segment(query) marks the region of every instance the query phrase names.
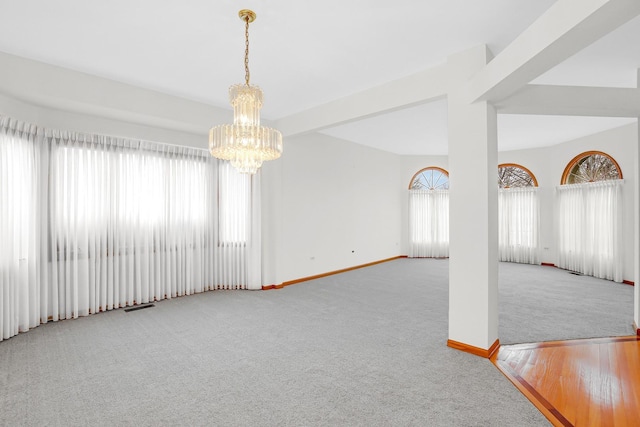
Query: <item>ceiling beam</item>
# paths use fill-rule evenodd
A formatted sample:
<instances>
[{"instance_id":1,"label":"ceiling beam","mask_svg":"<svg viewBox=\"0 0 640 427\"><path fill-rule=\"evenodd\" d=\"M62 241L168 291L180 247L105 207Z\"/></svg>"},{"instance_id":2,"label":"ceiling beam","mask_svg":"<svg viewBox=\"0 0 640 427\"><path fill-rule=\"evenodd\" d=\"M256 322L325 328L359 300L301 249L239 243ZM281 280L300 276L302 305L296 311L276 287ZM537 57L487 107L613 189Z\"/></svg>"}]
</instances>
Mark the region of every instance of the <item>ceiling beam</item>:
<instances>
[{"instance_id":1,"label":"ceiling beam","mask_svg":"<svg viewBox=\"0 0 640 427\"><path fill-rule=\"evenodd\" d=\"M433 68L396 80L378 86L280 119L275 122L274 126L282 132L284 136L291 136L334 126L415 105L446 96L447 87L441 83L448 81L448 68L445 63Z\"/></svg>"},{"instance_id":2,"label":"ceiling beam","mask_svg":"<svg viewBox=\"0 0 640 427\"><path fill-rule=\"evenodd\" d=\"M468 102L486 100L496 104L513 94L537 77L639 14L640 0L559 0L496 57L481 68L477 73L470 75L476 67L461 67L457 55L448 58L447 62L435 67L277 120L273 124L285 137L319 130L398 110L445 97L451 89L459 86L461 81L468 80L465 89ZM604 88L595 89L602 97L600 104L584 91L569 89L563 91L586 98L586 105L582 108L564 99L565 104L544 103L544 95L556 100L559 93L551 89L530 87L507 102L501 103L500 113L520 111L524 114L602 115L627 117L636 110L634 92L608 91ZM468 57L470 52L474 59L491 56L484 45L470 50L460 57ZM530 98L534 104L528 109L524 102ZM615 100L620 100L621 105L615 106ZM543 111L542 105L546 105L550 108Z\"/></svg>"},{"instance_id":3,"label":"ceiling beam","mask_svg":"<svg viewBox=\"0 0 640 427\"><path fill-rule=\"evenodd\" d=\"M483 101L496 102L505 98L542 74L636 16L640 13L640 0L558 0L546 12L481 70L471 81L468 86L468 102Z\"/></svg>"},{"instance_id":4,"label":"ceiling beam","mask_svg":"<svg viewBox=\"0 0 640 427\"><path fill-rule=\"evenodd\" d=\"M482 44L449 56L445 62L432 68L372 88L280 119L273 125L282 132L285 137L319 130L363 119L444 98L452 89L468 79L480 66L484 66L492 56L486 45Z\"/></svg>"},{"instance_id":5,"label":"ceiling beam","mask_svg":"<svg viewBox=\"0 0 640 427\"><path fill-rule=\"evenodd\" d=\"M499 113L504 114L557 115L576 116L625 117L640 117L640 89L631 88L563 86L543 85L528 85L509 97L495 104Z\"/></svg>"}]
</instances>

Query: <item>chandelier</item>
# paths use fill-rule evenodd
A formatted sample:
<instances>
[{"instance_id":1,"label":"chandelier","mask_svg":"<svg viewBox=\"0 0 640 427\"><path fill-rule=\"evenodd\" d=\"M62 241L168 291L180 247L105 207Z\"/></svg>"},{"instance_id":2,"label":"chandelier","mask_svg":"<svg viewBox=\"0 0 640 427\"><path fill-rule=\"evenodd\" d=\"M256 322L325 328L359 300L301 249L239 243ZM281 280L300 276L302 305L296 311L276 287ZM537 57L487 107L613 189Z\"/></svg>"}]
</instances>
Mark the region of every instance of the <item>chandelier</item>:
<instances>
[{"instance_id":1,"label":"chandelier","mask_svg":"<svg viewBox=\"0 0 640 427\"><path fill-rule=\"evenodd\" d=\"M264 161L273 160L280 157L283 149L281 132L271 128L260 126L260 112L263 102L263 92L258 86L250 85L249 58L249 24L255 20L256 14L250 10L244 9L239 11L239 16L245 23L245 54L244 58L245 74L245 83L232 85L229 90L229 99L232 106L234 115L233 124L225 124L216 126L210 129L209 138L209 148L212 155L217 158L230 161L231 165L241 173L255 174Z\"/></svg>"}]
</instances>

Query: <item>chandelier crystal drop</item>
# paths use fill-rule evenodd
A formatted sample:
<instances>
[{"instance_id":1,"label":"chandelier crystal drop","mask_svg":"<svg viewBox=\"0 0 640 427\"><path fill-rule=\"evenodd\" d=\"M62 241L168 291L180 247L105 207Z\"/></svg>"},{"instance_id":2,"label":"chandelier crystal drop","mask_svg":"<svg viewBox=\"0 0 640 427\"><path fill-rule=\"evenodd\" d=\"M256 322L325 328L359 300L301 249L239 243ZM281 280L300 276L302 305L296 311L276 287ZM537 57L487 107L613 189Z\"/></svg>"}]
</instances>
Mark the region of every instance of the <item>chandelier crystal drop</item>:
<instances>
[{"instance_id":1,"label":"chandelier crystal drop","mask_svg":"<svg viewBox=\"0 0 640 427\"><path fill-rule=\"evenodd\" d=\"M240 173L255 174L264 161L274 160L280 157L283 151L282 134L277 130L260 125L260 112L263 102L263 92L258 86L250 85L249 79L250 75L248 65L249 43L248 31L250 23L254 21L256 16L254 11L244 9L239 12L239 16L245 23L245 83L232 85L229 90L229 100L233 108L234 119L232 124L225 124L216 126L210 129L209 138L209 148L212 156L224 160L228 160Z\"/></svg>"}]
</instances>

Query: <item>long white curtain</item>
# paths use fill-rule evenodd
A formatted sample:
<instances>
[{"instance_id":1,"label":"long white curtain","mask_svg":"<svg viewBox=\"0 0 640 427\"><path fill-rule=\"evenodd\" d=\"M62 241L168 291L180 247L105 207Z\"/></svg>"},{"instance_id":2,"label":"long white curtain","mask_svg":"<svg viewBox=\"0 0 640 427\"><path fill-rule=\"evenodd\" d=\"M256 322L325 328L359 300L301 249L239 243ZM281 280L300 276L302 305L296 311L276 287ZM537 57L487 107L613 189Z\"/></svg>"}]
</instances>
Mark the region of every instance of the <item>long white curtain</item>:
<instances>
[{"instance_id":1,"label":"long white curtain","mask_svg":"<svg viewBox=\"0 0 640 427\"><path fill-rule=\"evenodd\" d=\"M409 257L449 257L449 190L409 190Z\"/></svg>"},{"instance_id":2,"label":"long white curtain","mask_svg":"<svg viewBox=\"0 0 640 427\"><path fill-rule=\"evenodd\" d=\"M612 180L591 183L557 186L557 202L559 267L589 275L618 282L622 282L622 199L623 180Z\"/></svg>"},{"instance_id":3,"label":"long white curtain","mask_svg":"<svg viewBox=\"0 0 640 427\"><path fill-rule=\"evenodd\" d=\"M101 311L214 289L261 289L259 175L252 179L215 160L204 150L94 135L76 134L43 129L1 117L0 138L0 315L1 340L51 320L73 318Z\"/></svg>"},{"instance_id":4,"label":"long white curtain","mask_svg":"<svg viewBox=\"0 0 640 427\"><path fill-rule=\"evenodd\" d=\"M500 189L498 198L499 228L499 257L500 261L537 264L539 257L539 216L538 189L533 187Z\"/></svg>"},{"instance_id":5,"label":"long white curtain","mask_svg":"<svg viewBox=\"0 0 640 427\"><path fill-rule=\"evenodd\" d=\"M20 331L28 329L29 325L39 319L38 302L39 279L37 275L38 221L39 212L37 208L36 199L39 174L38 169L39 157L36 150L35 141L37 129L33 126L0 117L0 311L0 340L15 335Z\"/></svg>"}]
</instances>

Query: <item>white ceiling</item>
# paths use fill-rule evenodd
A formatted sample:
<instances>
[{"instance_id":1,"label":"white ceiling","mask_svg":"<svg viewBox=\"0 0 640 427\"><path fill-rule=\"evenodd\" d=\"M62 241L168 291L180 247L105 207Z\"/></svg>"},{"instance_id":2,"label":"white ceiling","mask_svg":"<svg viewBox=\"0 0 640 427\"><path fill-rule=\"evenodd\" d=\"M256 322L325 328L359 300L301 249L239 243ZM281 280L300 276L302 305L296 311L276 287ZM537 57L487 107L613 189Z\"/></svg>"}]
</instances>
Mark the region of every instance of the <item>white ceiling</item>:
<instances>
[{"instance_id":1,"label":"white ceiling","mask_svg":"<svg viewBox=\"0 0 640 427\"><path fill-rule=\"evenodd\" d=\"M405 155L445 155L448 151L447 110L447 100L440 100L418 106L380 115L327 129L321 132L326 134L383 150Z\"/></svg>"},{"instance_id":2,"label":"white ceiling","mask_svg":"<svg viewBox=\"0 0 640 427\"><path fill-rule=\"evenodd\" d=\"M250 30L252 83L260 85L265 92L264 118L277 119L425 69L444 61L448 55L485 43L496 55L553 4L554 0L421 0L350 0L326 0L319 2L288 0L192 0L188 2L140 0L114 0L107 2L92 2L84 0L0 0L0 51L227 108L227 89L231 84L243 82L243 24L237 16L238 9L251 8L259 15ZM402 154L442 154L446 152L446 101L439 101L324 130L329 134L359 143ZM534 83L635 87L636 69L640 67L640 19L635 19L537 79ZM507 149L552 144L583 135L585 130L598 131L624 124L628 119L501 116L499 122L500 148Z\"/></svg>"},{"instance_id":3,"label":"white ceiling","mask_svg":"<svg viewBox=\"0 0 640 427\"><path fill-rule=\"evenodd\" d=\"M322 133L394 153L405 155L444 155L448 154L447 107L446 99L370 118L323 130ZM604 117L539 116L506 114L498 116L498 151L506 151L550 146L635 122L636 119Z\"/></svg>"}]
</instances>

